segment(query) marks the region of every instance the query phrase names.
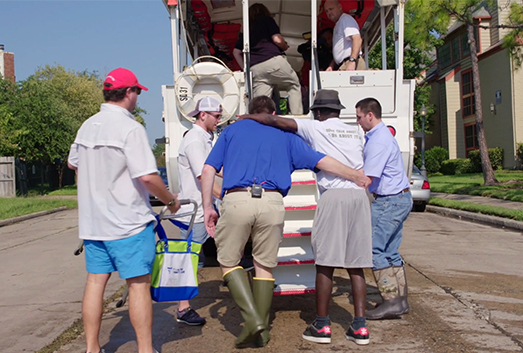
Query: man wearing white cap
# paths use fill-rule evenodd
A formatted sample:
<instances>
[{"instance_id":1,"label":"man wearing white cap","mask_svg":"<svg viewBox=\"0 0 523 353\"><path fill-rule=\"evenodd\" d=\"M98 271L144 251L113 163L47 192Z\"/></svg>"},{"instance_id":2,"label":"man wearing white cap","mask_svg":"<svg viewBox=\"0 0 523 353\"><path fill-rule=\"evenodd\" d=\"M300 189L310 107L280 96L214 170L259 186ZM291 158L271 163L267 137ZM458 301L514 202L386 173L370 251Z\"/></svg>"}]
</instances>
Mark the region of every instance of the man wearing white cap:
<instances>
[{"instance_id":1,"label":"man wearing white cap","mask_svg":"<svg viewBox=\"0 0 523 353\"><path fill-rule=\"evenodd\" d=\"M187 115L196 118L193 124L193 128L188 131L180 144L178 156L178 165L180 198L185 199L192 199L198 203L198 208L193 229L193 240L203 244L209 237L204 224L200 180L203 167L206 159L212 149L213 133L216 129L221 118L222 110L220 103L215 99L211 97L204 97L198 101L196 109ZM205 324L206 320L199 316L197 312L191 309L189 301L180 301L176 316L176 321L191 325L201 325ZM215 183L213 193L215 197L220 198L221 189L219 185ZM199 268L203 267L205 257L202 250L199 261ZM189 224L190 217L180 220ZM186 237L186 230L181 230L183 237ZM182 212L186 211L182 206Z\"/></svg>"},{"instance_id":2,"label":"man wearing white cap","mask_svg":"<svg viewBox=\"0 0 523 353\"><path fill-rule=\"evenodd\" d=\"M158 197L174 214L180 207L176 195L169 192L157 172L156 162L148 141L144 127L136 121L131 113L135 108L138 96L146 87L139 84L137 78L130 70L119 68L110 72L103 82L103 93L106 104L102 104L100 112L85 121L79 130L70 151L68 164L71 169L78 170L79 237L84 240L87 280L82 305L82 310L87 353L102 353L99 342L99 334L102 316L104 290L112 272L118 271L121 278L126 280L129 290L129 316L136 334L139 353L156 353L152 345L152 302L150 292L151 273L155 256L155 217L149 201L148 191Z\"/></svg>"}]
</instances>

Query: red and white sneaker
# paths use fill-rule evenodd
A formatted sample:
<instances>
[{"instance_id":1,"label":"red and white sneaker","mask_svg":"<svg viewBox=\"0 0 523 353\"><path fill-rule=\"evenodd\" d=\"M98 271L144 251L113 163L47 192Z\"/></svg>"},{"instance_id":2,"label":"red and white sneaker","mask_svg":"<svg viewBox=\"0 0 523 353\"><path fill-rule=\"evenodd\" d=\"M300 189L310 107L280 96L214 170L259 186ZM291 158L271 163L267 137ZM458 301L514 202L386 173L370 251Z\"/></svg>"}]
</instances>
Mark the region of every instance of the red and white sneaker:
<instances>
[{"instance_id":1,"label":"red and white sneaker","mask_svg":"<svg viewBox=\"0 0 523 353\"><path fill-rule=\"evenodd\" d=\"M324 326L320 329L316 328L314 322L310 325L309 325L302 335L302 338L309 341L319 343L331 343L331 330L330 326Z\"/></svg>"},{"instance_id":2,"label":"red and white sneaker","mask_svg":"<svg viewBox=\"0 0 523 353\"><path fill-rule=\"evenodd\" d=\"M354 332L354 330L352 326L350 326L346 333L346 337L347 339L352 341L359 345L365 345L369 344L370 341L369 336L369 332L367 327L363 327Z\"/></svg>"}]
</instances>

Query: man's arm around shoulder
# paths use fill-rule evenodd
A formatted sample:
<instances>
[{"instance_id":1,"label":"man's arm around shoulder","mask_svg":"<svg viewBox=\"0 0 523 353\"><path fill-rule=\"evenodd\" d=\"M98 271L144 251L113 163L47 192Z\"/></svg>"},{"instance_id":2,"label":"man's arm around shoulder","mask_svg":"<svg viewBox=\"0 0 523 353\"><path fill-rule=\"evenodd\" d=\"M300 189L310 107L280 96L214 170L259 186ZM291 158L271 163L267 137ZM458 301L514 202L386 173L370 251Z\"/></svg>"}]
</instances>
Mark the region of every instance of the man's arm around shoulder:
<instances>
[{"instance_id":1,"label":"man's arm around shoulder","mask_svg":"<svg viewBox=\"0 0 523 353\"><path fill-rule=\"evenodd\" d=\"M363 169L356 170L349 167L343 164L337 160L328 156L326 156L317 163L316 167L321 170L326 172L352 181L356 184L361 187L367 187L370 183L371 180L364 175Z\"/></svg>"},{"instance_id":2,"label":"man's arm around shoulder","mask_svg":"<svg viewBox=\"0 0 523 353\"><path fill-rule=\"evenodd\" d=\"M264 125L275 127L282 130L295 133L299 130L296 122L294 119L286 118L281 117L273 114L262 113L260 114L249 114L241 115L239 119L240 120L246 119L250 119L258 122Z\"/></svg>"}]
</instances>

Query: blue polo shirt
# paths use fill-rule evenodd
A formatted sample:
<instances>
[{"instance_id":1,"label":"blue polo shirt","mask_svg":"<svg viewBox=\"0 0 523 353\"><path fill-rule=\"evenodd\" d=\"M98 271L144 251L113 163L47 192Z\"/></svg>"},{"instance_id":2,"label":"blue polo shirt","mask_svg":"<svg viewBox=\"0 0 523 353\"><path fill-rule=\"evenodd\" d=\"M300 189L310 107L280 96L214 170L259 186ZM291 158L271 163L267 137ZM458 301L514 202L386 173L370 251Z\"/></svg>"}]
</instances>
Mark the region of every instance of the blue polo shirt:
<instances>
[{"instance_id":1,"label":"blue polo shirt","mask_svg":"<svg viewBox=\"0 0 523 353\"><path fill-rule=\"evenodd\" d=\"M365 175L374 178L369 188L369 192L381 195L392 195L397 194L410 186L405 170L401 153L399 146L396 140L384 123L381 122L365 134L366 143L364 149L364 168Z\"/></svg>"},{"instance_id":2,"label":"blue polo shirt","mask_svg":"<svg viewBox=\"0 0 523 353\"><path fill-rule=\"evenodd\" d=\"M252 120L247 119L233 123L222 132L205 163L212 166L218 171L223 167L223 180L222 197L226 190L239 187L250 187L255 182L266 189L278 189L285 197L291 186L291 173L298 169L309 169L314 170L316 165L325 155L315 151L299 137L292 133L284 132L278 129L260 124Z\"/></svg>"}]
</instances>

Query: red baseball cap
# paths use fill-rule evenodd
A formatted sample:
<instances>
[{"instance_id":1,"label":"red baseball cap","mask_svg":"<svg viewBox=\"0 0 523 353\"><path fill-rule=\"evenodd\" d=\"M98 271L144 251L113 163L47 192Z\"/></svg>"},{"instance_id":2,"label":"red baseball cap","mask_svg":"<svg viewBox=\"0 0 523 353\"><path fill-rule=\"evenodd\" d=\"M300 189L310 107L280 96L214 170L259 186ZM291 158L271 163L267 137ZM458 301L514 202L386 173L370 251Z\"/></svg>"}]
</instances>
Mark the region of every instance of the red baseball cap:
<instances>
[{"instance_id":1,"label":"red baseball cap","mask_svg":"<svg viewBox=\"0 0 523 353\"><path fill-rule=\"evenodd\" d=\"M104 81L103 88L105 90L110 90L136 86L145 91L149 89L139 83L137 78L134 73L127 69L123 68L117 68L109 73L106 77Z\"/></svg>"}]
</instances>

